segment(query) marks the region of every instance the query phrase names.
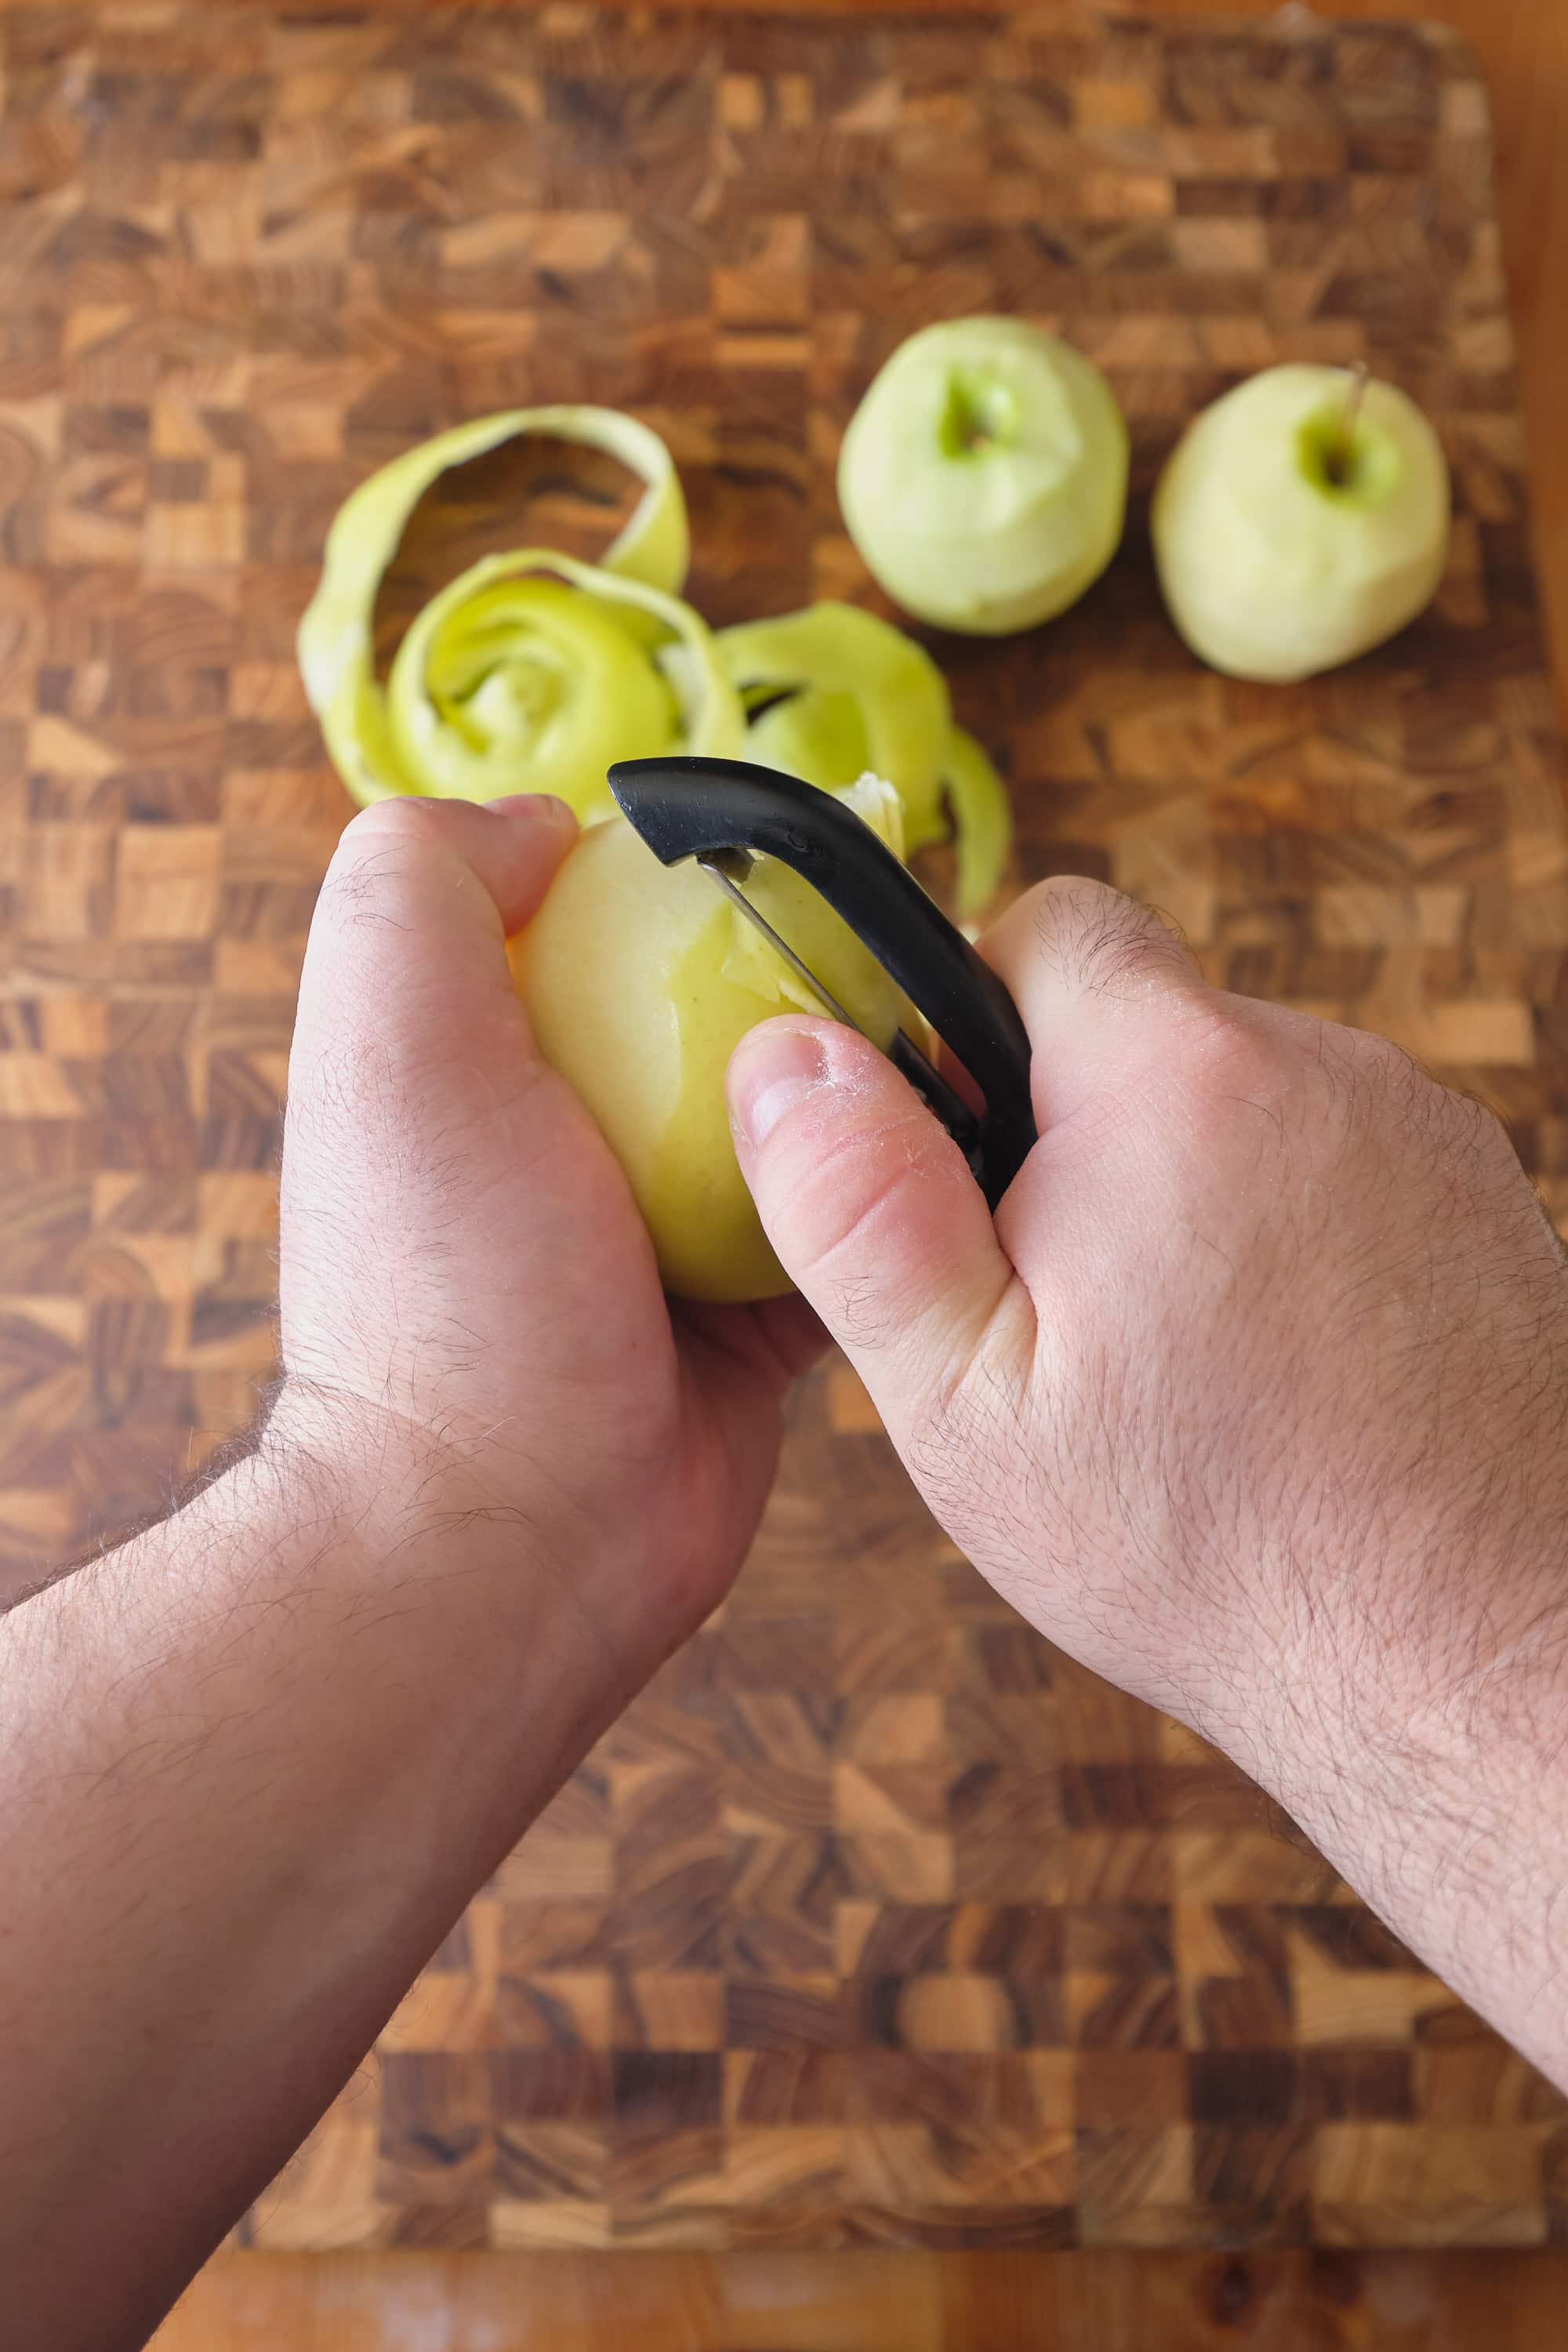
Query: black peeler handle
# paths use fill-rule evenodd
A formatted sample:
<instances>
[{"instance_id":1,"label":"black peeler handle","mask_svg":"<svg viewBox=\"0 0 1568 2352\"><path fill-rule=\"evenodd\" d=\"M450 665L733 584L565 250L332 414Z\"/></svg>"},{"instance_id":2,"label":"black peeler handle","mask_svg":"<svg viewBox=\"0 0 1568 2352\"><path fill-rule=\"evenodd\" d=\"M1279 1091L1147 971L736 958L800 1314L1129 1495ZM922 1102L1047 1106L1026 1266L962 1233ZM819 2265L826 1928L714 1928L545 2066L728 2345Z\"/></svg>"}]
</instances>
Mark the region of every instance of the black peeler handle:
<instances>
[{"instance_id":1,"label":"black peeler handle","mask_svg":"<svg viewBox=\"0 0 1568 2352\"><path fill-rule=\"evenodd\" d=\"M742 761L679 754L616 762L608 772L609 787L620 810L662 864L672 865L689 856L741 849L776 857L806 880L854 930L969 1073L985 1098L973 1164L989 1205L996 1206L1037 1138L1029 1086L1030 1046L1027 1034L1005 986L869 826L833 796L783 772Z\"/></svg>"}]
</instances>

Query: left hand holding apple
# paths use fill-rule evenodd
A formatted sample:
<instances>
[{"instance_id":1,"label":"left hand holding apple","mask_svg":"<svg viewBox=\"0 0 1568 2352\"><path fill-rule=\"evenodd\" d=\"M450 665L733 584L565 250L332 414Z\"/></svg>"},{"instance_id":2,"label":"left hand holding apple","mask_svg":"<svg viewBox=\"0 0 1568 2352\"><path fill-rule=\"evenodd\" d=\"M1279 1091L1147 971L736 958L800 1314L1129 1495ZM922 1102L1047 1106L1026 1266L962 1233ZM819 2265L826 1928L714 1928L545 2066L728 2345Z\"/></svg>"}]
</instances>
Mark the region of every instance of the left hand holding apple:
<instances>
[{"instance_id":1,"label":"left hand holding apple","mask_svg":"<svg viewBox=\"0 0 1568 2352\"><path fill-rule=\"evenodd\" d=\"M290 1066L282 1181L280 1299L285 1381L268 1433L326 1462L348 1507L390 1528L411 1511L516 1520L570 1575L628 1692L715 1603L740 1566L776 1463L783 1391L817 1348L816 1323L797 1298L731 1309L668 1305L648 1237L621 1171L575 1094L539 1056L509 971L504 939L528 921L576 832L561 803L531 797L479 804L408 798L379 803L349 824L329 870L310 939Z\"/></svg>"},{"instance_id":2,"label":"left hand holding apple","mask_svg":"<svg viewBox=\"0 0 1568 2352\"><path fill-rule=\"evenodd\" d=\"M355 818L334 856L310 933L290 1067L281 1223L282 1388L265 1423L174 1516L0 1616L0 1874L12 1899L0 1945L0 2010L27 2025L0 2041L0 2115L48 2117L47 2133L0 2133L0 2256L8 2344L142 2344L183 2284L297 2147L467 1903L622 1706L723 1594L750 1540L773 1474L786 1381L816 1351L816 1327L798 1298L755 1309L670 1309L623 1174L568 1085L536 1055L503 945L540 900L576 828L558 802L402 799Z\"/></svg>"}]
</instances>

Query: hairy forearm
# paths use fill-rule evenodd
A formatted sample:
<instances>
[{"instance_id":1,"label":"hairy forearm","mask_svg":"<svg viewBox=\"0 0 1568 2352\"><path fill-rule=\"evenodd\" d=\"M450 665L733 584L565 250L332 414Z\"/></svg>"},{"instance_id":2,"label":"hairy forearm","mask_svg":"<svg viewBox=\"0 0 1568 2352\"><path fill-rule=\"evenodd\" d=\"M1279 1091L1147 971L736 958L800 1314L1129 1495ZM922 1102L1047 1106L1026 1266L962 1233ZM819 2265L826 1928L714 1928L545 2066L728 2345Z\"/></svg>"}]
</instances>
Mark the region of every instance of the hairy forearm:
<instances>
[{"instance_id":1,"label":"hairy forearm","mask_svg":"<svg viewBox=\"0 0 1568 2352\"><path fill-rule=\"evenodd\" d=\"M1354 1887L1413 1949L1552 2079L1568 2088L1568 1545L1552 1526L1489 1559L1479 1549L1461 1563L1431 1561L1405 1585L1404 1605L1370 1618L1345 1595L1326 1610L1238 1751Z\"/></svg>"},{"instance_id":2,"label":"hairy forearm","mask_svg":"<svg viewBox=\"0 0 1568 2352\"><path fill-rule=\"evenodd\" d=\"M316 1468L268 1442L169 1521L23 1604L0 1626L0 1874L6 1890L0 1981L0 2266L18 2339L64 2348L132 2346L349 2075L407 1983L466 1901L626 1694L614 1661L584 1635L563 1565L538 1556L517 1523L437 1516L420 1480L391 1481L372 1513L346 1521Z\"/></svg>"}]
</instances>

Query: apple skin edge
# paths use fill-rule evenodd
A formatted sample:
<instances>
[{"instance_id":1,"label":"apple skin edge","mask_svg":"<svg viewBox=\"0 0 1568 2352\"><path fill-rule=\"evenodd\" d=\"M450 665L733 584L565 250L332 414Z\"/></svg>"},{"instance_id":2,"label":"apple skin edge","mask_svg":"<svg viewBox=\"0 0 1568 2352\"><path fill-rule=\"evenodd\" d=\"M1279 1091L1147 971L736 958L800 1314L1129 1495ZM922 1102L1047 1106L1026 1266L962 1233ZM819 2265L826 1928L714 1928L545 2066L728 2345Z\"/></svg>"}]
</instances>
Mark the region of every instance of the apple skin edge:
<instances>
[{"instance_id":1,"label":"apple skin edge","mask_svg":"<svg viewBox=\"0 0 1568 2352\"><path fill-rule=\"evenodd\" d=\"M1394 385L1368 382L1348 436L1342 430L1352 381L1344 369L1289 364L1261 372L1224 395L1194 418L1163 468L1152 500L1151 529L1156 564L1170 615L1191 649L1213 668L1239 679L1292 683L1352 660L1403 629L1431 601L1445 571L1450 520L1450 478L1437 435L1417 405Z\"/></svg>"}]
</instances>

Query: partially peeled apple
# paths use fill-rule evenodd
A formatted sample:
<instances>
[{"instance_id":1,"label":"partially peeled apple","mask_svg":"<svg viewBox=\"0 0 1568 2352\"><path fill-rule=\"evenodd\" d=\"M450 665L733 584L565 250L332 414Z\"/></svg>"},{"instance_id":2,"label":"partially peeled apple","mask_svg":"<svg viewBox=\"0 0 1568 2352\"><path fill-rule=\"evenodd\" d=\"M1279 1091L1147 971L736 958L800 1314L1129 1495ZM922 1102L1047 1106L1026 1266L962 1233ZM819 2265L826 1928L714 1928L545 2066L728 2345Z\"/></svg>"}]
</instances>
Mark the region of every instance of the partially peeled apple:
<instances>
[{"instance_id":1,"label":"partially peeled apple","mask_svg":"<svg viewBox=\"0 0 1568 2352\"><path fill-rule=\"evenodd\" d=\"M583 832L531 923L508 944L513 976L544 1058L573 1085L620 1162L652 1239L665 1288L689 1298L735 1302L778 1295L792 1286L769 1245L734 1156L725 1108L724 1074L735 1044L756 1023L794 1008L822 1014L822 1003L693 862L666 868L618 814ZM776 861L757 859L744 883L744 893L876 1044L887 1048L900 1024L922 1036L918 1015L866 947L810 887ZM902 856L900 798L889 784L869 777L837 794Z\"/></svg>"}]
</instances>

